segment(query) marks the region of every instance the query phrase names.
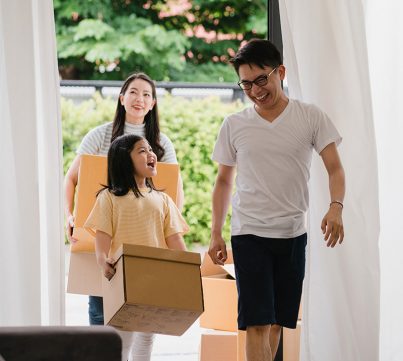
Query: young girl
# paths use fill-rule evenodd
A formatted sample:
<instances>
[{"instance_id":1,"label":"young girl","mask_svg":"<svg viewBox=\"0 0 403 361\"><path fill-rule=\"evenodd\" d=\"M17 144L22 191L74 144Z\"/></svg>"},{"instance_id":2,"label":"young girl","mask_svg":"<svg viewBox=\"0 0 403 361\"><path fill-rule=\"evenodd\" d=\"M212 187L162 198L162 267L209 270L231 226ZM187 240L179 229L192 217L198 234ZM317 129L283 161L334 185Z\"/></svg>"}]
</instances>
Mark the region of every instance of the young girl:
<instances>
[{"instance_id":1,"label":"young girl","mask_svg":"<svg viewBox=\"0 0 403 361\"><path fill-rule=\"evenodd\" d=\"M74 224L73 210L75 189L77 185L81 154L106 155L113 140L122 134L135 134L145 137L157 156L158 162L177 163L175 150L169 138L159 130L159 118L155 84L145 73L134 73L127 78L121 88L113 121L96 127L86 134L79 147L75 158L66 174L64 187L65 201L66 235L72 244L76 241L72 236L72 231ZM88 309L90 325L104 325L102 297L89 296ZM180 177L180 186L178 190L178 206L180 210L183 203L183 189Z\"/></svg>"},{"instance_id":2,"label":"young girl","mask_svg":"<svg viewBox=\"0 0 403 361\"><path fill-rule=\"evenodd\" d=\"M115 260L111 258L122 243L126 243L181 250L186 250L182 235L188 231L188 227L180 212L170 197L164 193L156 190L151 179L157 173L156 169L157 157L146 139L140 136L130 134L118 137L112 143L108 153L108 176L107 185L98 194L96 202L84 226L96 230L96 251L97 261L105 277L111 279L115 272L113 265ZM145 361L150 359L154 334L117 331L121 334L123 342L122 360Z\"/></svg>"}]
</instances>

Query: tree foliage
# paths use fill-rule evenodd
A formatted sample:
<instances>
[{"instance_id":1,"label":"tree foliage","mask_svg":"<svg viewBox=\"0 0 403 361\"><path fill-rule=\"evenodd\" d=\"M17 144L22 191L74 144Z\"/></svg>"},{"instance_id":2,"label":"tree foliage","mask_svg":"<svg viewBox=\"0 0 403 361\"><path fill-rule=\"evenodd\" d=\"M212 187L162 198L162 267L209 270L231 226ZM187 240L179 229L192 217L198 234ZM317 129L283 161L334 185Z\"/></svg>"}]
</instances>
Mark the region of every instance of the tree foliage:
<instances>
[{"instance_id":1,"label":"tree foliage","mask_svg":"<svg viewBox=\"0 0 403 361\"><path fill-rule=\"evenodd\" d=\"M235 81L235 75L227 65L227 61L239 47L242 41L255 37L265 37L267 29L267 9L266 0L88 0L54 0L55 17L60 71L62 78L79 79L122 79L134 71L144 71L156 80L189 81Z\"/></svg>"}]
</instances>

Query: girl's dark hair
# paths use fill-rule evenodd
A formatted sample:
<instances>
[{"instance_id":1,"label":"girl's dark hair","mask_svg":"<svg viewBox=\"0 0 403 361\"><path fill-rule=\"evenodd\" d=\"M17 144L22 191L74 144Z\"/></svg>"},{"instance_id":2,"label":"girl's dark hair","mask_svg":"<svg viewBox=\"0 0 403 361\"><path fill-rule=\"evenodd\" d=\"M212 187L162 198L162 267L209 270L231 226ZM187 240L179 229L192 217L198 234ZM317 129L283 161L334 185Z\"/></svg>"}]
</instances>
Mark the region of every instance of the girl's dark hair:
<instances>
[{"instance_id":1,"label":"girl's dark hair","mask_svg":"<svg viewBox=\"0 0 403 361\"><path fill-rule=\"evenodd\" d=\"M113 194L117 196L125 196L129 191L132 191L138 199L142 195L135 180L134 175L136 171L133 164L132 159L130 154L137 142L146 139L140 136L132 134L118 136L112 143L109 149L107 157L107 185L104 185L102 190L99 191L97 195L104 189L108 189ZM146 178L146 185L151 189L156 190L151 178Z\"/></svg>"},{"instance_id":2,"label":"girl's dark hair","mask_svg":"<svg viewBox=\"0 0 403 361\"><path fill-rule=\"evenodd\" d=\"M268 40L258 39L252 39L246 44L238 50L236 54L230 61L239 76L239 67L245 64L252 65L256 65L262 68L269 66L273 68L277 67L283 63L282 56L276 46Z\"/></svg>"},{"instance_id":3,"label":"girl's dark hair","mask_svg":"<svg viewBox=\"0 0 403 361\"><path fill-rule=\"evenodd\" d=\"M160 143L160 134L158 110L157 101L153 108L146 115L144 119L145 127L145 137L151 146L156 155L158 160L161 160L165 152ZM126 111L119 98L117 102L117 105L113 122L111 143L118 137L124 134L125 119ZM149 83L152 89L152 96L154 100L157 100L155 84L151 78L144 73L134 73L126 79L120 91L120 95L124 95L126 92L131 82L137 79L141 79Z\"/></svg>"}]
</instances>

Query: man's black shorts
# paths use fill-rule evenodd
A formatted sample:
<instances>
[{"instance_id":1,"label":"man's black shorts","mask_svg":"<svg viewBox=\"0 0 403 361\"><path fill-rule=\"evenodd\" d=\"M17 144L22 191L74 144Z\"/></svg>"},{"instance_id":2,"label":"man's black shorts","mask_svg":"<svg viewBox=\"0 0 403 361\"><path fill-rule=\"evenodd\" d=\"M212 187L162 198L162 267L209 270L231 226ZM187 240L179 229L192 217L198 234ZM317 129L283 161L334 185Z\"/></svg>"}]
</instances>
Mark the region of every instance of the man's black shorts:
<instances>
[{"instance_id":1,"label":"man's black shorts","mask_svg":"<svg viewBox=\"0 0 403 361\"><path fill-rule=\"evenodd\" d=\"M307 233L297 237L288 239L265 238L253 235L242 235L232 236L231 241L235 268L238 293L238 329L245 330L249 326L276 324L289 328L296 328L298 313L302 291L302 287L305 271L305 250L307 242Z\"/></svg>"}]
</instances>

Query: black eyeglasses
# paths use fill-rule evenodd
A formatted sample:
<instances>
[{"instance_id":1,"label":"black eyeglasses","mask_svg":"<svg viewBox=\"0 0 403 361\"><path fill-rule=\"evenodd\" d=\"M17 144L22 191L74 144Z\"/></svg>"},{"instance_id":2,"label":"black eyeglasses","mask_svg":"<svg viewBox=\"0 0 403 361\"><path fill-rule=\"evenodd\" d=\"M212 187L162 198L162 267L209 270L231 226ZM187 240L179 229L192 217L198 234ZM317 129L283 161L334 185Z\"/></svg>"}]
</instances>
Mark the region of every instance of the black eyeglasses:
<instances>
[{"instance_id":1,"label":"black eyeglasses","mask_svg":"<svg viewBox=\"0 0 403 361\"><path fill-rule=\"evenodd\" d=\"M258 77L254 80L253 81L249 81L245 80L238 82L239 87L243 90L248 90L252 89L253 84L255 84L260 87L265 86L268 82L269 78L275 71L279 67L275 67L269 74L262 75Z\"/></svg>"}]
</instances>

